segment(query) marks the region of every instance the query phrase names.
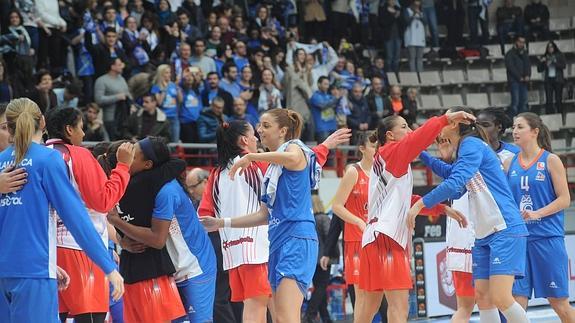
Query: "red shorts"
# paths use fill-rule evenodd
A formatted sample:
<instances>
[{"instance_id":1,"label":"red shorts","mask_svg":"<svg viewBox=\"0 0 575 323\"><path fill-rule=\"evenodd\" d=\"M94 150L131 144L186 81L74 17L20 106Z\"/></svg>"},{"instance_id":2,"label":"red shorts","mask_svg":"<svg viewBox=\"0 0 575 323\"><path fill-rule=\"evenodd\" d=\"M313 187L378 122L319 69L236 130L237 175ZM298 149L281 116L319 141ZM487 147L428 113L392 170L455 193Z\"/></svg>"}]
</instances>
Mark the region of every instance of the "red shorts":
<instances>
[{"instance_id":1,"label":"red shorts","mask_svg":"<svg viewBox=\"0 0 575 323\"><path fill-rule=\"evenodd\" d=\"M241 302L247 299L262 296L267 296L271 297L272 292L268 277L268 263L262 264L246 264L229 270L229 282L231 290L231 302Z\"/></svg>"},{"instance_id":2,"label":"red shorts","mask_svg":"<svg viewBox=\"0 0 575 323\"><path fill-rule=\"evenodd\" d=\"M359 283L359 287L364 290L369 291L400 290L411 289L413 285L410 270L410 263L408 251L403 249L396 241L381 233L377 236L376 240L362 248L360 254L360 261L361 273Z\"/></svg>"},{"instance_id":3,"label":"red shorts","mask_svg":"<svg viewBox=\"0 0 575 323\"><path fill-rule=\"evenodd\" d=\"M352 285L359 284L360 276L360 259L361 245L361 241L345 241L344 244L344 270L345 280L348 285Z\"/></svg>"},{"instance_id":4,"label":"red shorts","mask_svg":"<svg viewBox=\"0 0 575 323\"><path fill-rule=\"evenodd\" d=\"M452 271L452 276L455 289L456 296L463 297L475 297L475 292L473 284L473 278L472 273L462 272L456 271Z\"/></svg>"},{"instance_id":5,"label":"red shorts","mask_svg":"<svg viewBox=\"0 0 575 323\"><path fill-rule=\"evenodd\" d=\"M163 276L156 278L142 281L132 284L125 284L124 305L124 318L126 323L152 323L170 321L186 315L176 284L173 278L169 276Z\"/></svg>"},{"instance_id":6,"label":"red shorts","mask_svg":"<svg viewBox=\"0 0 575 323\"><path fill-rule=\"evenodd\" d=\"M59 292L59 313L69 313L70 316L87 313L103 313L108 312L109 304L109 283L105 276L104 272L93 262L88 257L84 251L60 247L57 247L57 265L66 271L70 277L70 283L67 289Z\"/></svg>"}]
</instances>

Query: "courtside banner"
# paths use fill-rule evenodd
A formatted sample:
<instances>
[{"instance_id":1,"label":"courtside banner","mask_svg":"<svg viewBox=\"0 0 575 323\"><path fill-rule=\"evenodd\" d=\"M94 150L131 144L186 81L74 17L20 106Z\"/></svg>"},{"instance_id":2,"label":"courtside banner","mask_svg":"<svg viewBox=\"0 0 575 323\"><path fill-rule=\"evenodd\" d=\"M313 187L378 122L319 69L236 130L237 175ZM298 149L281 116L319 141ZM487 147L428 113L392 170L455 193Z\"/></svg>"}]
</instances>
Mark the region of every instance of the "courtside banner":
<instances>
[{"instance_id":1,"label":"courtside banner","mask_svg":"<svg viewBox=\"0 0 575 323\"><path fill-rule=\"evenodd\" d=\"M426 308L428 317L432 317L448 315L452 315L456 309L456 303L455 290L451 272L447 270L446 261L446 244L444 240L439 242L425 242L423 246L424 254L425 293L427 304ZM567 252L569 259L569 284L570 302L575 301L575 235L566 235L565 241ZM531 299L528 305L533 306L544 305L548 304L547 300L543 299Z\"/></svg>"}]
</instances>

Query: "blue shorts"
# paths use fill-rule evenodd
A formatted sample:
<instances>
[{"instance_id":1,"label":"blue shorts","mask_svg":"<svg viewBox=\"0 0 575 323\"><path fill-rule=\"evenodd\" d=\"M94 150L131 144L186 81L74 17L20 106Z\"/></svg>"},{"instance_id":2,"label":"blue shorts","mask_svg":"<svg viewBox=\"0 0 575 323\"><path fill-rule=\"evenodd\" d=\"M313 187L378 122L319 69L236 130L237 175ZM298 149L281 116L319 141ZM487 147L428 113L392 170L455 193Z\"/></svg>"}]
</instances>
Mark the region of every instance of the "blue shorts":
<instances>
[{"instance_id":1,"label":"blue shorts","mask_svg":"<svg viewBox=\"0 0 575 323\"><path fill-rule=\"evenodd\" d=\"M31 322L36 322L59 323L58 308L58 296L57 283L56 279L40 278L0 278L0 321L8 323Z\"/></svg>"},{"instance_id":2,"label":"blue shorts","mask_svg":"<svg viewBox=\"0 0 575 323\"><path fill-rule=\"evenodd\" d=\"M275 292L280 283L283 278L289 278L295 280L303 294L306 295L308 287L310 286L315 270L318 258L318 240L291 237L281 246L274 251L269 255L268 270L268 278L273 292Z\"/></svg>"},{"instance_id":3,"label":"blue shorts","mask_svg":"<svg viewBox=\"0 0 575 323\"><path fill-rule=\"evenodd\" d=\"M550 297L557 298L567 298L569 295L569 288L568 257L565 245L564 237L556 237L529 241L527 245L526 273L524 279L515 281L513 288L513 295L531 298L533 290L536 298L546 298Z\"/></svg>"},{"instance_id":4,"label":"blue shorts","mask_svg":"<svg viewBox=\"0 0 575 323\"><path fill-rule=\"evenodd\" d=\"M493 275L510 275L521 279L525 273L525 261L527 237L520 234L514 234L512 229L494 233L485 238L476 240L475 245L472 250L473 266L473 279L488 279Z\"/></svg>"},{"instance_id":5,"label":"blue shorts","mask_svg":"<svg viewBox=\"0 0 575 323\"><path fill-rule=\"evenodd\" d=\"M183 317L172 321L175 322L184 322L189 320L190 323L198 323L213 322L213 317L216 277L216 272L209 274L203 274L197 277L191 278L176 284L184 307L187 313L187 317Z\"/></svg>"}]
</instances>

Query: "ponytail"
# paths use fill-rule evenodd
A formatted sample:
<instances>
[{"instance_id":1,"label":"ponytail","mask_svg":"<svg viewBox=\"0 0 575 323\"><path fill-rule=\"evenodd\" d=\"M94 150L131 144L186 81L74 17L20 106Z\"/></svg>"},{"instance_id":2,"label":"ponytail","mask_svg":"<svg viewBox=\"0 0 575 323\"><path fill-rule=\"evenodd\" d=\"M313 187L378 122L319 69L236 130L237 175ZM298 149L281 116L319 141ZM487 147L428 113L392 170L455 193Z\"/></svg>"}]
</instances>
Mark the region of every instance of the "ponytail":
<instances>
[{"instance_id":1,"label":"ponytail","mask_svg":"<svg viewBox=\"0 0 575 323\"><path fill-rule=\"evenodd\" d=\"M491 145L489 137L487 131L480 125L474 122L469 124L459 123L458 127L460 138L459 145L460 145L463 140L467 137L471 136L479 138L485 142L489 145ZM473 115L472 109L465 107L456 107L448 109L451 112L456 112L463 111ZM457 152L459 150L458 146Z\"/></svg>"},{"instance_id":2,"label":"ponytail","mask_svg":"<svg viewBox=\"0 0 575 323\"><path fill-rule=\"evenodd\" d=\"M401 117L397 115L392 115L381 119L378 123L377 130L373 134L369 136L369 140L373 143L378 142L378 146L382 146L386 143L387 139L386 133L389 131L396 125L397 121Z\"/></svg>"},{"instance_id":3,"label":"ponytail","mask_svg":"<svg viewBox=\"0 0 575 323\"><path fill-rule=\"evenodd\" d=\"M302 116L298 112L288 109L277 108L266 111L265 114L269 114L275 119L278 124L280 128L286 127L287 131L285 141L288 141L294 139L300 139L302 131L304 122Z\"/></svg>"},{"instance_id":4,"label":"ponytail","mask_svg":"<svg viewBox=\"0 0 575 323\"><path fill-rule=\"evenodd\" d=\"M241 154L244 150L238 144L238 139L246 134L250 126L248 122L241 120L235 120L237 121L225 122L217 129L216 136L218 159L218 168L223 169L237 156Z\"/></svg>"},{"instance_id":5,"label":"ponytail","mask_svg":"<svg viewBox=\"0 0 575 323\"><path fill-rule=\"evenodd\" d=\"M40 122L42 118L42 114L37 104L28 98L19 98L11 101L6 108L6 118L9 132L14 137L15 165L17 165L22 161L30 146L31 145L33 136L40 130Z\"/></svg>"},{"instance_id":6,"label":"ponytail","mask_svg":"<svg viewBox=\"0 0 575 323\"><path fill-rule=\"evenodd\" d=\"M538 146L552 153L551 138L551 134L547 126L543 122L541 118L537 114L530 112L526 112L518 114L516 118L523 118L527 123L531 129L539 129L537 140Z\"/></svg>"}]
</instances>

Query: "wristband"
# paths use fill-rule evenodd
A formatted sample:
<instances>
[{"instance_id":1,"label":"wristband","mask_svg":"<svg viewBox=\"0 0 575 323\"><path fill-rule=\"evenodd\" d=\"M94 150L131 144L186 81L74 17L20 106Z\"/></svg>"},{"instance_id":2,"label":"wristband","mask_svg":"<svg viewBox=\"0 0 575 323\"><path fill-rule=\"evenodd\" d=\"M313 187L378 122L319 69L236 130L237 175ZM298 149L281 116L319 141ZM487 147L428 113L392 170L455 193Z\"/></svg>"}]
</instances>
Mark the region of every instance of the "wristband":
<instances>
[{"instance_id":1,"label":"wristband","mask_svg":"<svg viewBox=\"0 0 575 323\"><path fill-rule=\"evenodd\" d=\"M222 227L227 228L231 228L231 220L233 219L229 218L225 218L223 219L224 221L224 226Z\"/></svg>"}]
</instances>

